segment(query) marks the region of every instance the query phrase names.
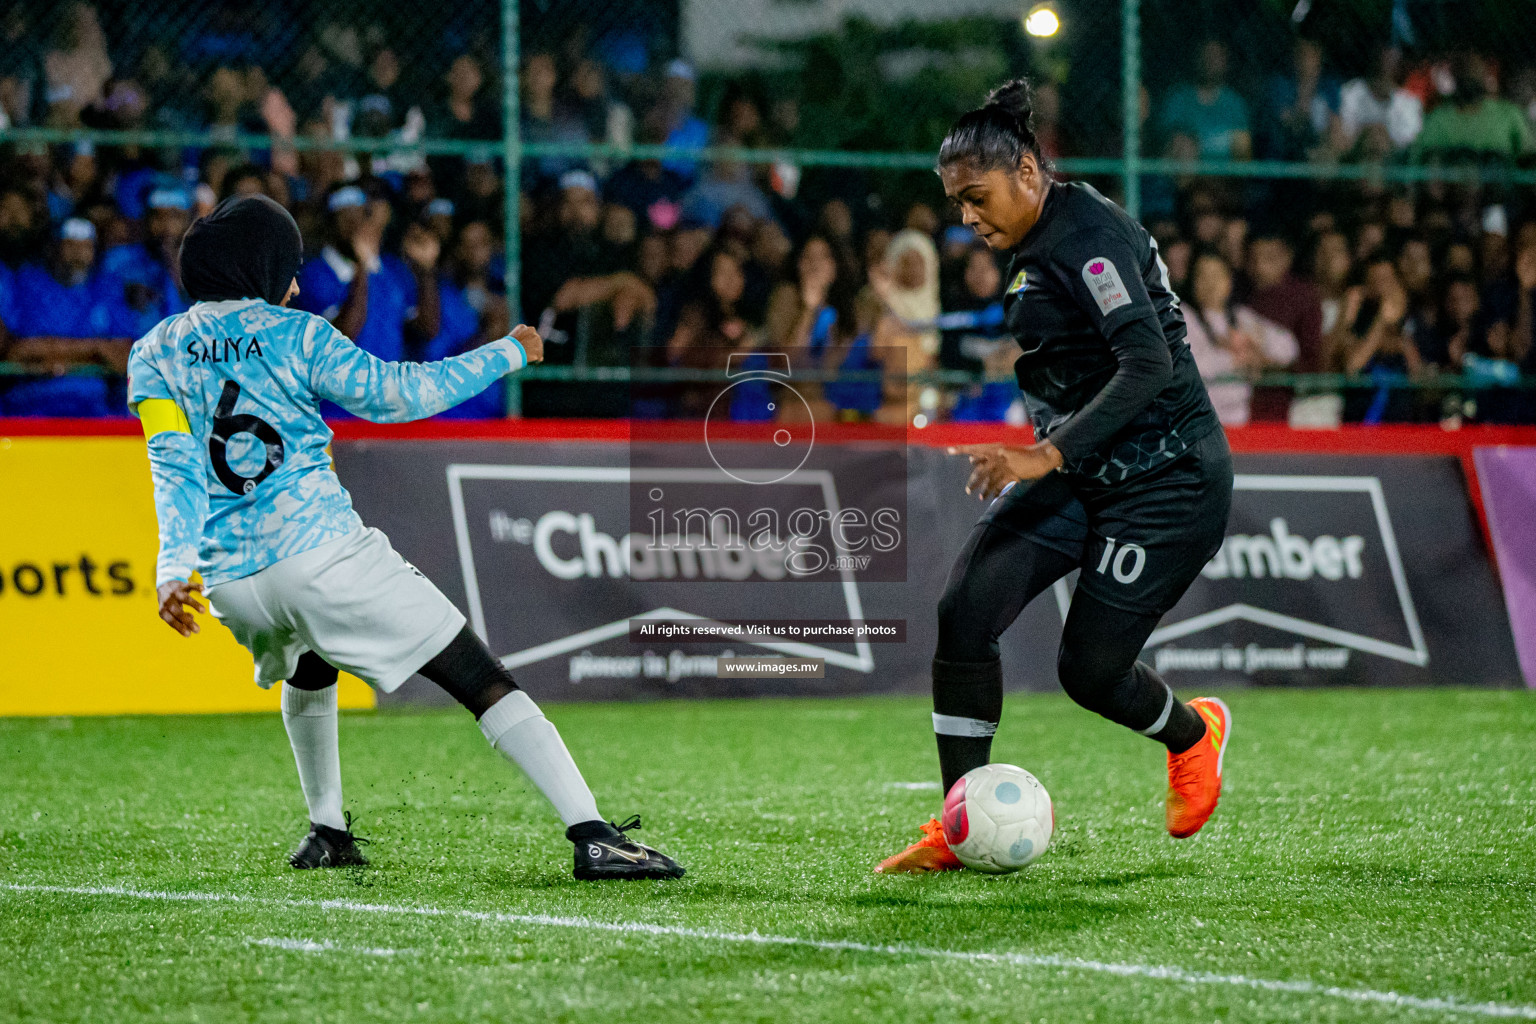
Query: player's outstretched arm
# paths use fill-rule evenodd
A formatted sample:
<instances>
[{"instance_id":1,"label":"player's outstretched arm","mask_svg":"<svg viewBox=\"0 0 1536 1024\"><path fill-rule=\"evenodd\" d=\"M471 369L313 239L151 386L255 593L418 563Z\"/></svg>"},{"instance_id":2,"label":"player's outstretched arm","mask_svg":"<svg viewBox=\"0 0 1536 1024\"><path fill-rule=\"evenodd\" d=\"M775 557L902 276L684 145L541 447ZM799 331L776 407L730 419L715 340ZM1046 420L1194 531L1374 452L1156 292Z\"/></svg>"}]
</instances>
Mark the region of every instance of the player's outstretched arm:
<instances>
[{"instance_id":1,"label":"player's outstretched arm","mask_svg":"<svg viewBox=\"0 0 1536 1024\"><path fill-rule=\"evenodd\" d=\"M190 433L163 431L149 438L148 447L159 532L159 551L156 574L157 584L170 580L188 580L196 567L202 531L207 516L208 504L204 464L200 447Z\"/></svg>"},{"instance_id":2,"label":"player's outstretched arm","mask_svg":"<svg viewBox=\"0 0 1536 1024\"><path fill-rule=\"evenodd\" d=\"M431 363L385 362L359 348L326 321L316 318L306 342L312 390L318 397L332 401L358 416L376 422L406 422L438 414L480 393L501 377L543 359L542 339L533 328L520 325L508 336L474 350Z\"/></svg>"},{"instance_id":3,"label":"player's outstretched arm","mask_svg":"<svg viewBox=\"0 0 1536 1024\"><path fill-rule=\"evenodd\" d=\"M159 535L159 551L156 574L160 618L184 637L201 631L188 608L198 612L205 610L195 595L202 590L201 584L189 582L196 565L202 530L207 515L208 503L201 449L194 438L182 429L164 428L156 421L175 417L186 423L177 408L167 400L153 400L139 404L147 435ZM170 410L145 411L159 402L169 406Z\"/></svg>"},{"instance_id":4,"label":"player's outstretched arm","mask_svg":"<svg viewBox=\"0 0 1536 1024\"><path fill-rule=\"evenodd\" d=\"M141 420L148 449L159 538L156 578L161 618L185 637L199 631L186 606L201 612L202 608L193 595L202 587L189 582L197 565L202 533L209 510L203 445L192 436L187 418L156 365L143 348L136 345L129 357L129 410Z\"/></svg>"}]
</instances>

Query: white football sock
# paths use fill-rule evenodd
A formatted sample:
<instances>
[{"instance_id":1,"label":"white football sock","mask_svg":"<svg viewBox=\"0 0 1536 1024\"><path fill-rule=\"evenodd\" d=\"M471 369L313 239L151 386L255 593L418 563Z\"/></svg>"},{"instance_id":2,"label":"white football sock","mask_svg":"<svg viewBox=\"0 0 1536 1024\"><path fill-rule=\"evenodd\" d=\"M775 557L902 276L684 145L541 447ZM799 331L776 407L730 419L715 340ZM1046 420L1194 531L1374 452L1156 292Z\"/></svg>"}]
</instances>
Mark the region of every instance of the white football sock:
<instances>
[{"instance_id":1,"label":"white football sock","mask_svg":"<svg viewBox=\"0 0 1536 1024\"><path fill-rule=\"evenodd\" d=\"M593 796L556 729L524 691L514 690L486 711L479 721L481 731L492 746L519 766L550 802L566 826L601 818Z\"/></svg>"},{"instance_id":2,"label":"white football sock","mask_svg":"<svg viewBox=\"0 0 1536 1024\"><path fill-rule=\"evenodd\" d=\"M346 828L342 808L342 790L338 739L337 686L333 684L320 690L302 690L283 683L281 697L282 717L294 754L311 822L339 829Z\"/></svg>"}]
</instances>

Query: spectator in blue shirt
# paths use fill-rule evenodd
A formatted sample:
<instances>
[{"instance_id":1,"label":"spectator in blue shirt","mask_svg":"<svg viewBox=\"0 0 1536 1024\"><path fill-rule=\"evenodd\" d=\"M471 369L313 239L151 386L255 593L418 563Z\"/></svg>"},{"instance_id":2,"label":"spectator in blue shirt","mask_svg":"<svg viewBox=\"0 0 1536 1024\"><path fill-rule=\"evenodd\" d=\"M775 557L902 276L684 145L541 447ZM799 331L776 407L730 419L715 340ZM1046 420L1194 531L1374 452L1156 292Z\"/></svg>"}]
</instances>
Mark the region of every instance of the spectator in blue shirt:
<instances>
[{"instance_id":1,"label":"spectator in blue shirt","mask_svg":"<svg viewBox=\"0 0 1536 1024\"><path fill-rule=\"evenodd\" d=\"M133 317L135 339L148 333L160 320L188 309L189 303L181 291L177 271L177 254L181 240L190 223L191 196L182 188L158 188L148 196L144 241L115 246L107 250L102 259L101 271L107 277L115 280Z\"/></svg>"},{"instance_id":2,"label":"spectator in blue shirt","mask_svg":"<svg viewBox=\"0 0 1536 1024\"><path fill-rule=\"evenodd\" d=\"M993 378L1010 373L1020 351L1003 320L1004 283L995 256L985 245L972 244L963 260L960 286L940 322L943 329L939 362L946 369L988 374ZM958 393L950 418L957 422L1000 422L1005 420L1018 394L1013 382L992 379L969 387Z\"/></svg>"},{"instance_id":3,"label":"spectator in blue shirt","mask_svg":"<svg viewBox=\"0 0 1536 1024\"><path fill-rule=\"evenodd\" d=\"M438 278L440 299L440 326L437 334L427 344L422 354L423 361L434 361L468 351L506 335L512 327L508 303L491 274L491 265L495 254L493 233L483 221L470 221L459 231L445 268ZM487 419L504 417L506 407L503 381L441 415L446 418Z\"/></svg>"},{"instance_id":4,"label":"spectator in blue shirt","mask_svg":"<svg viewBox=\"0 0 1536 1024\"><path fill-rule=\"evenodd\" d=\"M95 269L96 230L89 221L75 217L64 222L51 256L45 265L28 264L15 275L11 332L13 337L3 356L38 373L10 385L0 397L0 406L6 415L29 415L94 417L122 413L121 389L100 376L65 375L80 367L94 366L125 375L133 325L131 314L110 281Z\"/></svg>"},{"instance_id":5,"label":"spectator in blue shirt","mask_svg":"<svg viewBox=\"0 0 1536 1024\"><path fill-rule=\"evenodd\" d=\"M15 274L4 262L0 262L0 353L4 353L10 344L16 323Z\"/></svg>"},{"instance_id":6,"label":"spectator in blue shirt","mask_svg":"<svg viewBox=\"0 0 1536 1024\"><path fill-rule=\"evenodd\" d=\"M1226 45L1210 39L1201 46L1197 82L1181 84L1173 88L1165 98L1161 114L1161 127L1166 136L1184 132L1194 138L1201 160L1247 160L1252 158L1253 147L1249 110L1245 101L1226 84L1228 57Z\"/></svg>"},{"instance_id":7,"label":"spectator in blue shirt","mask_svg":"<svg viewBox=\"0 0 1536 1024\"><path fill-rule=\"evenodd\" d=\"M747 165L735 160L716 160L682 199L681 216L702 223L713 229L719 227L728 210L739 206L755 220L773 220L773 209L768 199L757 186Z\"/></svg>"},{"instance_id":8,"label":"spectator in blue shirt","mask_svg":"<svg viewBox=\"0 0 1536 1024\"><path fill-rule=\"evenodd\" d=\"M326 318L362 349L386 361L408 359L415 353L408 349L408 334L412 347L436 335L439 328L439 295L434 272L441 246L435 235L423 226L413 223L402 238L402 258L382 251L383 236L391 215L390 205L375 183L338 185L327 197L330 239L317 258L305 261L298 278L300 290L295 306Z\"/></svg>"},{"instance_id":9,"label":"spectator in blue shirt","mask_svg":"<svg viewBox=\"0 0 1536 1024\"><path fill-rule=\"evenodd\" d=\"M683 60L674 60L668 66L662 104L667 120L666 145L681 148L701 148L710 145L710 133L708 125L695 113L696 91L696 76L693 67ZM697 162L689 160L674 160L664 163L667 169L679 175L688 183L692 183L698 172Z\"/></svg>"}]
</instances>

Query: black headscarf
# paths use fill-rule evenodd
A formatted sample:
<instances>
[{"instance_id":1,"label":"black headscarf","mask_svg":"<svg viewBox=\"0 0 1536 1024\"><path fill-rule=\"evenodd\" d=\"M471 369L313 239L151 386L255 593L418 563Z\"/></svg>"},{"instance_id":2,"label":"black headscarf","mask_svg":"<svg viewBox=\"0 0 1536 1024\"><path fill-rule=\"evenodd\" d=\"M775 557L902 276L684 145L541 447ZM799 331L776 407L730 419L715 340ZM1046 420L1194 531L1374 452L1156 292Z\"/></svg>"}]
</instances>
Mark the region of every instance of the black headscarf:
<instances>
[{"instance_id":1,"label":"black headscarf","mask_svg":"<svg viewBox=\"0 0 1536 1024\"><path fill-rule=\"evenodd\" d=\"M182 286L194 302L258 298L280 306L302 262L302 238L297 224L287 210L266 195L232 197L219 204L211 213L193 223L182 240L179 257Z\"/></svg>"}]
</instances>

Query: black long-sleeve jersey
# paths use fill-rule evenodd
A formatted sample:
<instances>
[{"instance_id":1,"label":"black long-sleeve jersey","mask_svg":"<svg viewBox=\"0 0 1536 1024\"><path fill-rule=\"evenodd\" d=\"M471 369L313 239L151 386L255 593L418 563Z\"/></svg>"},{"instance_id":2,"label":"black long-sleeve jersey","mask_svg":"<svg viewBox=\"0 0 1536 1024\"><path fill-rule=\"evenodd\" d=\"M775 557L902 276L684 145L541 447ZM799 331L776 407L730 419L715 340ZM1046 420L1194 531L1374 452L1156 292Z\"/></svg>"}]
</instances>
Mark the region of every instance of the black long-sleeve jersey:
<instances>
[{"instance_id":1,"label":"black long-sleeve jersey","mask_svg":"<svg viewBox=\"0 0 1536 1024\"><path fill-rule=\"evenodd\" d=\"M1051 183L1039 221L1013 252L1004 302L1006 325L1023 350L1014 370L1038 439L1048 438L1062 452L1066 473L1099 484L1118 484L1173 460L1219 425L1188 345L1184 319L1153 238L1141 225L1086 183Z\"/></svg>"}]
</instances>

